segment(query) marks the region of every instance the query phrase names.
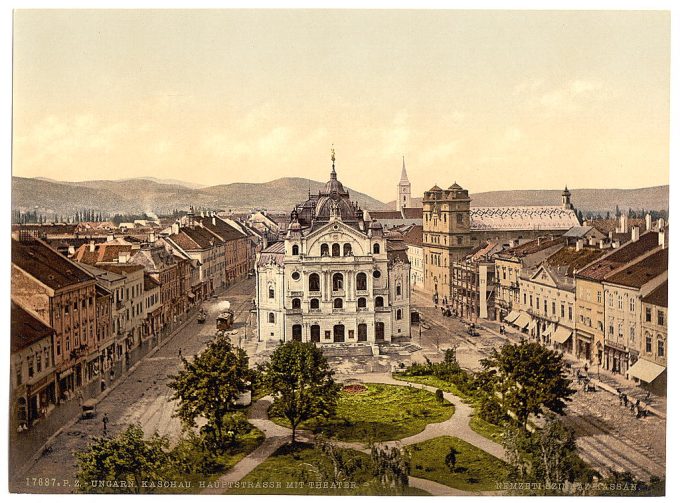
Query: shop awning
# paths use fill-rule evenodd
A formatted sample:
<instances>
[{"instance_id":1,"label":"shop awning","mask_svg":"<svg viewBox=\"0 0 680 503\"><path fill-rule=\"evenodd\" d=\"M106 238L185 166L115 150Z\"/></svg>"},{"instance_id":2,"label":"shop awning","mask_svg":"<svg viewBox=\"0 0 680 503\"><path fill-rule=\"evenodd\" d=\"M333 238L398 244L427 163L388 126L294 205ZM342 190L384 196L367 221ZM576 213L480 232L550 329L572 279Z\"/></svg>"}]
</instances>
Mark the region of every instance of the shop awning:
<instances>
[{"instance_id":1,"label":"shop awning","mask_svg":"<svg viewBox=\"0 0 680 503\"><path fill-rule=\"evenodd\" d=\"M531 321L531 317L526 313L522 312L514 323L518 328L523 329L527 327Z\"/></svg>"},{"instance_id":2,"label":"shop awning","mask_svg":"<svg viewBox=\"0 0 680 503\"><path fill-rule=\"evenodd\" d=\"M554 331L555 326L551 323L548 323L546 329L542 332L541 336L546 338L551 337Z\"/></svg>"},{"instance_id":3,"label":"shop awning","mask_svg":"<svg viewBox=\"0 0 680 503\"><path fill-rule=\"evenodd\" d=\"M642 359L638 359L636 363L628 370L629 375L647 383L651 383L667 368L650 361Z\"/></svg>"},{"instance_id":4,"label":"shop awning","mask_svg":"<svg viewBox=\"0 0 680 503\"><path fill-rule=\"evenodd\" d=\"M504 320L505 322L510 323L514 322L518 317L519 315L519 313L515 311L511 311L508 315Z\"/></svg>"},{"instance_id":5,"label":"shop awning","mask_svg":"<svg viewBox=\"0 0 680 503\"><path fill-rule=\"evenodd\" d=\"M194 299L195 297L196 296L192 293L189 293L187 294L189 299Z\"/></svg>"},{"instance_id":6,"label":"shop awning","mask_svg":"<svg viewBox=\"0 0 680 503\"><path fill-rule=\"evenodd\" d=\"M537 324L537 320L536 319L532 319L530 323L528 328L529 332L535 332Z\"/></svg>"},{"instance_id":7,"label":"shop awning","mask_svg":"<svg viewBox=\"0 0 680 503\"><path fill-rule=\"evenodd\" d=\"M552 341L559 344L563 344L570 338L572 334L572 330L562 326L558 326L553 336L552 337Z\"/></svg>"}]
</instances>

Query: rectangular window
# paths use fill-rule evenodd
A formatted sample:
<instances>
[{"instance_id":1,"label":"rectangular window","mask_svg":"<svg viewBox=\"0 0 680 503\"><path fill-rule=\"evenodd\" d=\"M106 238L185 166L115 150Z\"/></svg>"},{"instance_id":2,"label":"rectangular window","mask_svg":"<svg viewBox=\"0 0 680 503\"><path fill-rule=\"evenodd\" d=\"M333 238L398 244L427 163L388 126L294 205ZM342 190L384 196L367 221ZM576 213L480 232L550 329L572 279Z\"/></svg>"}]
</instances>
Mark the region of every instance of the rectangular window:
<instances>
[{"instance_id":1,"label":"rectangular window","mask_svg":"<svg viewBox=\"0 0 680 503\"><path fill-rule=\"evenodd\" d=\"M552 315L555 315L556 313L556 306L555 302L552 302Z\"/></svg>"},{"instance_id":2,"label":"rectangular window","mask_svg":"<svg viewBox=\"0 0 680 503\"><path fill-rule=\"evenodd\" d=\"M657 344L657 356L660 357L665 357L665 345L663 340L662 339L658 339Z\"/></svg>"},{"instance_id":3,"label":"rectangular window","mask_svg":"<svg viewBox=\"0 0 680 503\"><path fill-rule=\"evenodd\" d=\"M28 375L29 379L33 377L34 375L34 369L33 360L30 358L27 359L28 367Z\"/></svg>"},{"instance_id":4,"label":"rectangular window","mask_svg":"<svg viewBox=\"0 0 680 503\"><path fill-rule=\"evenodd\" d=\"M648 335L646 336L645 347L646 353L651 353L652 351L652 337Z\"/></svg>"},{"instance_id":5,"label":"rectangular window","mask_svg":"<svg viewBox=\"0 0 680 503\"><path fill-rule=\"evenodd\" d=\"M659 309L657 309L657 324L660 326L664 326L665 324L665 313L663 310Z\"/></svg>"},{"instance_id":6,"label":"rectangular window","mask_svg":"<svg viewBox=\"0 0 680 503\"><path fill-rule=\"evenodd\" d=\"M633 297L629 299L629 306L630 312L635 312L635 298Z\"/></svg>"},{"instance_id":7,"label":"rectangular window","mask_svg":"<svg viewBox=\"0 0 680 503\"><path fill-rule=\"evenodd\" d=\"M646 322L651 322L652 320L652 311L651 307L646 307L645 310L645 318Z\"/></svg>"},{"instance_id":8,"label":"rectangular window","mask_svg":"<svg viewBox=\"0 0 680 503\"><path fill-rule=\"evenodd\" d=\"M565 308L564 304L561 304L560 315L563 319L565 315Z\"/></svg>"},{"instance_id":9,"label":"rectangular window","mask_svg":"<svg viewBox=\"0 0 680 503\"><path fill-rule=\"evenodd\" d=\"M597 303L600 304L602 303L602 293L603 292L599 291L597 293Z\"/></svg>"},{"instance_id":10,"label":"rectangular window","mask_svg":"<svg viewBox=\"0 0 680 503\"><path fill-rule=\"evenodd\" d=\"M568 311L568 319L571 321L573 317L573 310L572 306L569 306Z\"/></svg>"},{"instance_id":11,"label":"rectangular window","mask_svg":"<svg viewBox=\"0 0 680 503\"><path fill-rule=\"evenodd\" d=\"M21 385L23 381L22 377L23 377L22 369L22 365L20 361L15 367L17 385Z\"/></svg>"},{"instance_id":12,"label":"rectangular window","mask_svg":"<svg viewBox=\"0 0 680 503\"><path fill-rule=\"evenodd\" d=\"M36 356L36 372L39 373L42 371L42 356L39 352Z\"/></svg>"},{"instance_id":13,"label":"rectangular window","mask_svg":"<svg viewBox=\"0 0 680 503\"><path fill-rule=\"evenodd\" d=\"M635 341L635 335L636 333L634 324L629 327L629 341L630 343L634 343Z\"/></svg>"}]
</instances>

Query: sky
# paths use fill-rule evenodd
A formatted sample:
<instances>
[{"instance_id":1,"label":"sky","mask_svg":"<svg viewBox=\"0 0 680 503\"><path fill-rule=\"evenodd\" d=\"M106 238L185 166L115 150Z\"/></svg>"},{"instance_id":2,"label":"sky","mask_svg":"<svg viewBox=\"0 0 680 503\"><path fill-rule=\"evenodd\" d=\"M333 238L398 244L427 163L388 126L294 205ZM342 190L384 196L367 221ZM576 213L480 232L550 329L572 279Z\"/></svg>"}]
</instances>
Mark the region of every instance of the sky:
<instances>
[{"instance_id":1,"label":"sky","mask_svg":"<svg viewBox=\"0 0 680 503\"><path fill-rule=\"evenodd\" d=\"M456 182L473 192L512 189L598 188L634 188L669 183L670 14L658 11L586 11L248 10L86 11L16 10L14 17L12 174L71 181L146 176L179 179L207 185L266 181L289 175L327 181L331 147L335 148L338 177L345 185L385 201L395 200L403 155L415 197L435 184L444 187Z\"/></svg>"}]
</instances>

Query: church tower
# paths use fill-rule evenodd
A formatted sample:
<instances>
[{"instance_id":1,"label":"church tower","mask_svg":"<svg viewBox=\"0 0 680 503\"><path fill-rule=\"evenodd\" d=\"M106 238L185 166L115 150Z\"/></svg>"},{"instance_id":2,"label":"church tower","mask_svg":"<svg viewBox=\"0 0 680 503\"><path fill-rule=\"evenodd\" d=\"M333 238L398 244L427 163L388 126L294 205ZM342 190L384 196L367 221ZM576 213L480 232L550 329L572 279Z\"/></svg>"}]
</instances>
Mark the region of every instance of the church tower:
<instances>
[{"instance_id":1,"label":"church tower","mask_svg":"<svg viewBox=\"0 0 680 503\"><path fill-rule=\"evenodd\" d=\"M400 212L402 208L411 208L411 185L408 179L405 166L405 160L402 156L402 169L401 176L400 180L398 184L398 194L396 202L396 210Z\"/></svg>"}]
</instances>

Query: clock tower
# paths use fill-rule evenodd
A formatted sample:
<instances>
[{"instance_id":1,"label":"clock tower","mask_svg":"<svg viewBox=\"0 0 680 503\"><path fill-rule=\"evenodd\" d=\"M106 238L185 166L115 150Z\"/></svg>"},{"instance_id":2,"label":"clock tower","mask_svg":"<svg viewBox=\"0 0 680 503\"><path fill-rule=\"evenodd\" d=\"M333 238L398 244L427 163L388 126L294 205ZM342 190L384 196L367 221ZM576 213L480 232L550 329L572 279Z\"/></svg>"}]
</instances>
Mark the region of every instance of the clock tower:
<instances>
[{"instance_id":1,"label":"clock tower","mask_svg":"<svg viewBox=\"0 0 680 503\"><path fill-rule=\"evenodd\" d=\"M396 210L400 212L402 208L411 208L411 185L408 179L405 167L405 160L402 156L402 169L401 176L400 180L398 184L398 194L396 202Z\"/></svg>"}]
</instances>

